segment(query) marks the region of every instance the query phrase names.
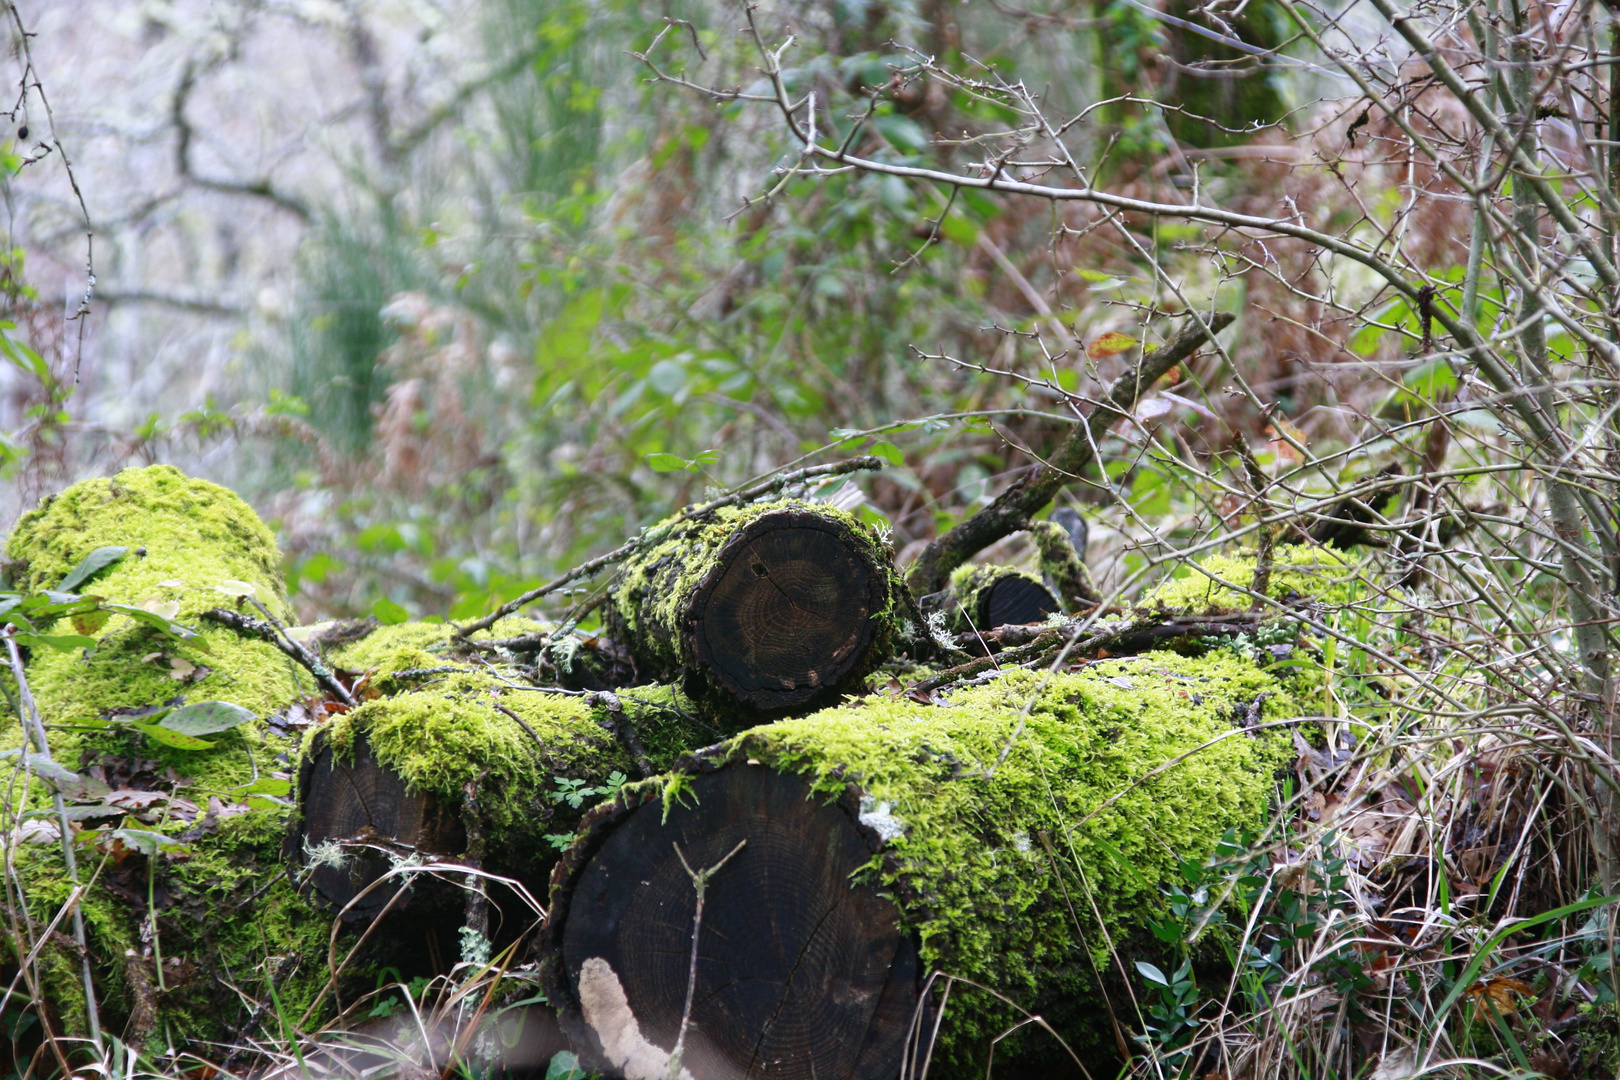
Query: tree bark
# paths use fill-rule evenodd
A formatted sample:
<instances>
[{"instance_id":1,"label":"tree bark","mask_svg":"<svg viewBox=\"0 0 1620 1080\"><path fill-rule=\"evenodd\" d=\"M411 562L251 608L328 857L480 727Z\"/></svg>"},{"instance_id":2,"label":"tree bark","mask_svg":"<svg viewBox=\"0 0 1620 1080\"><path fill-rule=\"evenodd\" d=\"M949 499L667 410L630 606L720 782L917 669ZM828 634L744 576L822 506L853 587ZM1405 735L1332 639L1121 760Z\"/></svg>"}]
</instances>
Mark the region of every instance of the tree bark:
<instances>
[{"instance_id":1,"label":"tree bark","mask_svg":"<svg viewBox=\"0 0 1620 1080\"><path fill-rule=\"evenodd\" d=\"M691 696L745 707L756 712L780 712L822 703L858 686L865 675L890 655L901 634L904 586L892 569L889 548L849 514L818 504L784 501L762 505L724 508L711 515L678 524L668 537L628 560L620 572L608 613L609 631L635 655L642 679L681 680Z\"/></svg>"}]
</instances>

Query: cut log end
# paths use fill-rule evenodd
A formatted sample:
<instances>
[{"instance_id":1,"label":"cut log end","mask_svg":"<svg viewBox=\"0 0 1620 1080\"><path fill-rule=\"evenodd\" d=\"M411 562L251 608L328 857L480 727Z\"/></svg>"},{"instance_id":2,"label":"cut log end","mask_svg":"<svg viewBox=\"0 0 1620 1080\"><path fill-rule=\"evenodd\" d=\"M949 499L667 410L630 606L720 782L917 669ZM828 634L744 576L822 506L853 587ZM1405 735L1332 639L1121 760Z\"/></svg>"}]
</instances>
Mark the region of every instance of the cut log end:
<instances>
[{"instance_id":1,"label":"cut log end","mask_svg":"<svg viewBox=\"0 0 1620 1080\"><path fill-rule=\"evenodd\" d=\"M986 628L1042 622L1050 615L1061 610L1052 592L1026 577L1009 575L1000 578L987 590L981 601L983 608L982 626Z\"/></svg>"},{"instance_id":2,"label":"cut log end","mask_svg":"<svg viewBox=\"0 0 1620 1080\"><path fill-rule=\"evenodd\" d=\"M807 513L791 512L764 517L733 538L698 591L693 608L696 655L723 688L750 705L767 710L795 708L841 686L856 669L872 640L873 617L887 600L887 581L865 552L839 525Z\"/></svg>"},{"instance_id":3,"label":"cut log end","mask_svg":"<svg viewBox=\"0 0 1620 1080\"><path fill-rule=\"evenodd\" d=\"M918 999L916 947L900 928L898 908L868 884L851 884L852 875L871 862L874 844L856 823L858 808L813 796L805 780L757 766L734 765L692 779L690 796L665 813L657 800L630 810L608 827L600 846L557 891L545 948L553 1002L563 1002L563 1022L581 1045L597 1047L603 1069L628 1078L667 1077L688 997L694 928L698 935L698 957L680 1069L690 1080L888 1078L899 1069L902 1043ZM698 873L722 861L740 842L744 846L707 882L701 923L694 927L698 893L686 867Z\"/></svg>"},{"instance_id":4,"label":"cut log end","mask_svg":"<svg viewBox=\"0 0 1620 1080\"><path fill-rule=\"evenodd\" d=\"M337 754L330 745L321 746L305 759L300 775L301 820L290 841L291 863L302 870L301 887L340 911L350 921L374 918L402 887L398 879L370 888L392 865L385 852L356 846L352 842L369 842L433 852L460 850L460 820L420 793L411 793L398 773L378 763L364 735L358 735L349 754Z\"/></svg>"}]
</instances>

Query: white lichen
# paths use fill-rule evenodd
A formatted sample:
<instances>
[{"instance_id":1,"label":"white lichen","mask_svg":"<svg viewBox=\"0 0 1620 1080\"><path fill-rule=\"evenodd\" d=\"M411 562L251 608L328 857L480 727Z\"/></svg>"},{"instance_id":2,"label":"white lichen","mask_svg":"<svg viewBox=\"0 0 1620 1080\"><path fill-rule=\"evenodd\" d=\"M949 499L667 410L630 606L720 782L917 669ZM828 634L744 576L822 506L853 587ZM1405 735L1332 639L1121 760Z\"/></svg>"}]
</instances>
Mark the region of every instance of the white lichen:
<instances>
[{"instance_id":1,"label":"white lichen","mask_svg":"<svg viewBox=\"0 0 1620 1080\"><path fill-rule=\"evenodd\" d=\"M460 958L463 963L480 967L487 966L491 960L492 948L490 940L476 928L464 925L460 929Z\"/></svg>"},{"instance_id":2,"label":"white lichen","mask_svg":"<svg viewBox=\"0 0 1620 1080\"><path fill-rule=\"evenodd\" d=\"M893 805L889 801L878 802L870 795L863 795L860 806L859 819L860 823L874 830L886 844L904 835L904 823L892 813Z\"/></svg>"}]
</instances>

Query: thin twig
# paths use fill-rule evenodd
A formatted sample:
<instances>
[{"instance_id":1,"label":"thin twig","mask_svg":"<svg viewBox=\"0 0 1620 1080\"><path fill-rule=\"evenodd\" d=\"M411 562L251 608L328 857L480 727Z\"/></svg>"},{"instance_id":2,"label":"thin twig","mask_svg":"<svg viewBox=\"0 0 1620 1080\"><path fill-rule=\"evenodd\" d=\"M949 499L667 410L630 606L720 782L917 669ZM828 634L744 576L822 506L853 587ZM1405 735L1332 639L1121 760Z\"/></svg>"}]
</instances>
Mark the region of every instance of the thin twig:
<instances>
[{"instance_id":1,"label":"thin twig","mask_svg":"<svg viewBox=\"0 0 1620 1080\"><path fill-rule=\"evenodd\" d=\"M358 704L351 693L325 664L308 649L289 635L260 603L249 598L265 617L263 621L241 613L219 608L211 609L202 613L200 617L223 625L238 632L270 642L309 671L337 700L353 708Z\"/></svg>"},{"instance_id":2,"label":"thin twig","mask_svg":"<svg viewBox=\"0 0 1620 1080\"><path fill-rule=\"evenodd\" d=\"M693 882L696 893L696 905L693 923L688 985L677 1040L670 1055L667 1080L677 1080L681 1073L680 1063L684 1050L684 1041L689 1027L695 992L701 928L708 882L747 844L746 836L735 845L719 862L702 871L693 871L678 844L671 843L683 867Z\"/></svg>"}]
</instances>

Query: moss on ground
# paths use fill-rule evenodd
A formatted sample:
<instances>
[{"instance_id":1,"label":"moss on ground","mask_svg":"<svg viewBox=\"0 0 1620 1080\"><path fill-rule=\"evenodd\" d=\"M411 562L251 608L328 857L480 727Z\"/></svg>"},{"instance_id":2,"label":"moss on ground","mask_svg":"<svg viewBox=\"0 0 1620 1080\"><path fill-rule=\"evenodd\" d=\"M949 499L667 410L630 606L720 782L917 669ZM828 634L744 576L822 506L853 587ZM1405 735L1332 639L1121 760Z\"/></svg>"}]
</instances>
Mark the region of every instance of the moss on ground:
<instances>
[{"instance_id":1,"label":"moss on ground","mask_svg":"<svg viewBox=\"0 0 1620 1080\"><path fill-rule=\"evenodd\" d=\"M1266 719L1298 714L1287 689L1251 663L1220 651L1198 660L1164 652L1095 663L1077 673L1049 677L1017 669L986 685L954 691L943 707L921 705L902 698L877 698L752 730L735 739L721 757L761 760L777 769L807 775L817 790L836 797L852 782L864 792L869 822L888 838L887 855L875 858L870 870L897 899L921 940L925 965L984 983L1035 1009L1069 1013L1091 1040L1087 1048L1107 1053L1113 1039L1099 1019L1097 973L1115 969L1111 945L1129 954L1184 859L1203 859L1227 830L1258 826L1266 817L1275 771L1291 758L1286 731L1242 732L1233 719L1258 701ZM979 1000L948 1011L941 1066L956 1075L1010 1017L992 1001Z\"/></svg>"},{"instance_id":2,"label":"moss on ground","mask_svg":"<svg viewBox=\"0 0 1620 1080\"><path fill-rule=\"evenodd\" d=\"M1243 591L1253 586L1256 561L1254 554L1229 555L1217 553L1198 559L1194 565L1181 565L1173 576L1146 594L1138 606L1146 610L1162 609L1195 612L1243 611L1250 607L1253 598ZM1327 548L1313 545L1277 545L1266 595L1276 600L1303 599L1330 606L1343 606L1367 595L1358 567Z\"/></svg>"}]
</instances>

